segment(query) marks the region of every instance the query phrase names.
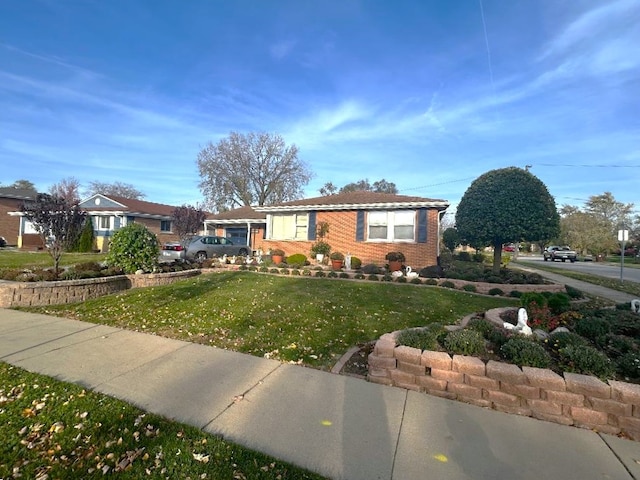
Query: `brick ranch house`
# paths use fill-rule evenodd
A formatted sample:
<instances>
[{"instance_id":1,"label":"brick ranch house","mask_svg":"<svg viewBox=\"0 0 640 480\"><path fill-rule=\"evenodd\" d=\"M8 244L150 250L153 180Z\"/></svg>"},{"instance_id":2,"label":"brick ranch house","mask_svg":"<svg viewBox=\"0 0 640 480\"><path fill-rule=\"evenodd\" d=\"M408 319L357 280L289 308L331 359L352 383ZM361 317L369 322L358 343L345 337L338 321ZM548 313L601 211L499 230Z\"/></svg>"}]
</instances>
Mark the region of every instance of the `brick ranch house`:
<instances>
[{"instance_id":1,"label":"brick ranch house","mask_svg":"<svg viewBox=\"0 0 640 480\"><path fill-rule=\"evenodd\" d=\"M405 254L407 264L418 268L437 264L439 255L440 221L449 204L444 200L419 197L359 191L293 201L270 206L254 207L245 207L209 217L205 222L205 229L216 235L226 236L230 228L244 229L244 244L250 245L254 251L259 250L265 252L277 248L284 250L286 255L302 253L309 257L312 245L317 240L316 230L321 221L329 224L329 231L324 240L331 245L332 250L356 256L364 263L385 264L385 254L390 251L400 251Z\"/></svg>"},{"instance_id":2,"label":"brick ranch house","mask_svg":"<svg viewBox=\"0 0 640 480\"><path fill-rule=\"evenodd\" d=\"M142 224L157 236L160 243L178 240L178 236L172 232L171 217L176 207L173 206L109 195L96 194L78 203L80 207L90 216L93 224L96 241L95 249L108 253L110 239L117 230L133 222ZM17 246L21 248L43 248L42 240L24 216L18 211L22 204L22 200L11 214L17 230ZM19 216L19 221L16 221L15 216Z\"/></svg>"},{"instance_id":3,"label":"brick ranch house","mask_svg":"<svg viewBox=\"0 0 640 480\"><path fill-rule=\"evenodd\" d=\"M36 194L33 190L25 189L19 189L11 187L2 187L0 190L0 235L6 239L8 245L15 246L19 245L20 227L21 222L16 219L15 216L10 216L9 213L21 210L23 202L35 199ZM43 244L38 236L35 241L37 242L30 246L37 246Z\"/></svg>"}]
</instances>

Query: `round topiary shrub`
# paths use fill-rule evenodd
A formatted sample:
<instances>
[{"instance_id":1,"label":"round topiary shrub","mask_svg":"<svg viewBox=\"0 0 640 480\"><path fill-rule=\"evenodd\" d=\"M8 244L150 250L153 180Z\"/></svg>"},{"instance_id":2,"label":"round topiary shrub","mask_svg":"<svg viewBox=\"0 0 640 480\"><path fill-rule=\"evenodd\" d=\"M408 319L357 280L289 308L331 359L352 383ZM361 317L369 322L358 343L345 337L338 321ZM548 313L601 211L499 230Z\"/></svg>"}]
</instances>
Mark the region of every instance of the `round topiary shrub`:
<instances>
[{"instance_id":1,"label":"round topiary shrub","mask_svg":"<svg viewBox=\"0 0 640 480\"><path fill-rule=\"evenodd\" d=\"M532 304L538 307L544 307L546 304L546 298L541 293L535 292L526 292L521 295L520 299L520 303L522 307L526 309L528 312L532 310Z\"/></svg>"},{"instance_id":2,"label":"round topiary shrub","mask_svg":"<svg viewBox=\"0 0 640 480\"><path fill-rule=\"evenodd\" d=\"M362 262L360 258L353 256L351 258L351 269L357 270L361 268L362 264Z\"/></svg>"},{"instance_id":3,"label":"round topiary shrub","mask_svg":"<svg viewBox=\"0 0 640 480\"><path fill-rule=\"evenodd\" d=\"M306 265L307 261L307 257L303 254L299 253L297 254L293 254L286 258L286 263L292 267L296 268L300 268Z\"/></svg>"},{"instance_id":4,"label":"round topiary shrub","mask_svg":"<svg viewBox=\"0 0 640 480\"><path fill-rule=\"evenodd\" d=\"M354 279L356 279L361 280L365 278L365 275L362 273L357 273L354 275Z\"/></svg>"},{"instance_id":5,"label":"round topiary shrub","mask_svg":"<svg viewBox=\"0 0 640 480\"><path fill-rule=\"evenodd\" d=\"M437 280L434 278L427 278L424 282L424 284L429 285L430 285L434 286L438 284Z\"/></svg>"},{"instance_id":6,"label":"round topiary shrub","mask_svg":"<svg viewBox=\"0 0 640 480\"><path fill-rule=\"evenodd\" d=\"M326 275L324 271L320 270L315 272L315 277L325 277Z\"/></svg>"},{"instance_id":7,"label":"round topiary shrub","mask_svg":"<svg viewBox=\"0 0 640 480\"><path fill-rule=\"evenodd\" d=\"M493 288L488 291L488 293L489 295L494 296L502 296L504 293L502 289L498 288Z\"/></svg>"},{"instance_id":8,"label":"round topiary shrub","mask_svg":"<svg viewBox=\"0 0 640 480\"><path fill-rule=\"evenodd\" d=\"M338 273L335 271L330 271L327 275L328 278L338 278Z\"/></svg>"},{"instance_id":9,"label":"round topiary shrub","mask_svg":"<svg viewBox=\"0 0 640 480\"><path fill-rule=\"evenodd\" d=\"M447 288L451 288L455 289L455 284L452 282L447 280L442 282L438 285L441 287Z\"/></svg>"},{"instance_id":10,"label":"round topiary shrub","mask_svg":"<svg viewBox=\"0 0 640 480\"><path fill-rule=\"evenodd\" d=\"M462 290L469 292L477 292L477 289L475 285L471 284L465 284L462 288Z\"/></svg>"},{"instance_id":11,"label":"round topiary shrub","mask_svg":"<svg viewBox=\"0 0 640 480\"><path fill-rule=\"evenodd\" d=\"M569 285L565 285L565 289L567 294L572 299L580 299L584 297L584 293L580 290Z\"/></svg>"},{"instance_id":12,"label":"round topiary shrub","mask_svg":"<svg viewBox=\"0 0 640 480\"><path fill-rule=\"evenodd\" d=\"M578 346L570 345L559 351L559 361L562 367L565 371L596 376L602 379L607 379L612 377L614 372L614 367L612 362L605 354L590 346Z\"/></svg>"},{"instance_id":13,"label":"round topiary shrub","mask_svg":"<svg viewBox=\"0 0 640 480\"><path fill-rule=\"evenodd\" d=\"M604 319L596 317L587 317L578 321L574 327L575 333L595 342L598 337L604 336L610 333L610 324Z\"/></svg>"},{"instance_id":14,"label":"round topiary shrub","mask_svg":"<svg viewBox=\"0 0 640 480\"><path fill-rule=\"evenodd\" d=\"M126 273L134 273L139 270L146 272L152 272L158 263L159 245L157 237L143 225L139 223L132 223L115 232L109 246L109 252L106 259L108 265L119 267Z\"/></svg>"},{"instance_id":15,"label":"round topiary shrub","mask_svg":"<svg viewBox=\"0 0 640 480\"><path fill-rule=\"evenodd\" d=\"M542 368L547 368L551 363L551 357L544 347L535 341L520 335L508 339L500 348L500 354L507 360L519 366L526 366Z\"/></svg>"},{"instance_id":16,"label":"round topiary shrub","mask_svg":"<svg viewBox=\"0 0 640 480\"><path fill-rule=\"evenodd\" d=\"M367 276L367 280L373 281L377 281L379 280L378 275L374 274L371 274Z\"/></svg>"},{"instance_id":17,"label":"round topiary shrub","mask_svg":"<svg viewBox=\"0 0 640 480\"><path fill-rule=\"evenodd\" d=\"M517 298L521 298L523 293L520 291L517 290L513 290L509 292L509 297Z\"/></svg>"},{"instance_id":18,"label":"round topiary shrub","mask_svg":"<svg viewBox=\"0 0 640 480\"><path fill-rule=\"evenodd\" d=\"M416 277L410 281L410 283L419 285L422 284L422 280L420 278Z\"/></svg>"},{"instance_id":19,"label":"round topiary shrub","mask_svg":"<svg viewBox=\"0 0 640 480\"><path fill-rule=\"evenodd\" d=\"M398 277L396 280L397 283L407 283L407 277L403 276L402 277Z\"/></svg>"},{"instance_id":20,"label":"round topiary shrub","mask_svg":"<svg viewBox=\"0 0 640 480\"><path fill-rule=\"evenodd\" d=\"M481 333L477 331L469 329L462 329L449 332L443 339L443 346L449 353L461 355L471 355L469 356L479 355L485 352L485 344L484 339Z\"/></svg>"},{"instance_id":21,"label":"round topiary shrub","mask_svg":"<svg viewBox=\"0 0 640 480\"><path fill-rule=\"evenodd\" d=\"M348 273L344 272L340 272L339 274L339 278L346 279L350 278L350 275Z\"/></svg>"}]
</instances>

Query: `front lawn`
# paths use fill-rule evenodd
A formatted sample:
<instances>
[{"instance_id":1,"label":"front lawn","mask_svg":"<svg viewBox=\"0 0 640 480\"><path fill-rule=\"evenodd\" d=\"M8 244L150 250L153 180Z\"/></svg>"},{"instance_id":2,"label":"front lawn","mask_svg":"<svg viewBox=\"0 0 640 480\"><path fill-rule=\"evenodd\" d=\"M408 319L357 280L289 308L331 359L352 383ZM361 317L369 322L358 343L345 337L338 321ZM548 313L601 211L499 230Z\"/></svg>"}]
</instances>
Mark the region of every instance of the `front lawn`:
<instances>
[{"instance_id":1,"label":"front lawn","mask_svg":"<svg viewBox=\"0 0 640 480\"><path fill-rule=\"evenodd\" d=\"M146 413L122 401L44 376L31 373L0 361L0 478L47 479L100 479L113 476L123 479L156 478L195 479L311 479L319 480L323 477L231 443L192 427L168 420L157 415Z\"/></svg>"},{"instance_id":2,"label":"front lawn","mask_svg":"<svg viewBox=\"0 0 640 480\"><path fill-rule=\"evenodd\" d=\"M0 269L9 269L22 268L26 269L37 268L53 268L53 259L47 251L28 251L8 249L0 249ZM96 254L92 253L62 253L60 266L64 266L73 265L86 262L98 262L102 261L106 258L106 254L100 253Z\"/></svg>"},{"instance_id":3,"label":"front lawn","mask_svg":"<svg viewBox=\"0 0 640 480\"><path fill-rule=\"evenodd\" d=\"M263 275L250 272L227 272L204 275L165 286L132 290L77 304L32 308L28 310L145 332L246 353L328 369L352 346L378 339L383 333L438 322L445 324L454 323L468 314L497 307L517 305L516 299L479 296L449 289L382 282L355 281Z\"/></svg>"}]
</instances>

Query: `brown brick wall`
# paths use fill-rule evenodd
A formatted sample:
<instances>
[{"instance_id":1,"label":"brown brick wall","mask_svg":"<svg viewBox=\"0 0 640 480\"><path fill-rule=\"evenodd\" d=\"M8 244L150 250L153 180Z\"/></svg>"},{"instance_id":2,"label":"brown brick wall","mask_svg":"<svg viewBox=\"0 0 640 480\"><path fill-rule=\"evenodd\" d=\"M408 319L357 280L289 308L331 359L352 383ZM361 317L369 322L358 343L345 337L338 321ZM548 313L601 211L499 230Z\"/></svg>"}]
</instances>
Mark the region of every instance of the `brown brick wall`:
<instances>
[{"instance_id":1,"label":"brown brick wall","mask_svg":"<svg viewBox=\"0 0 640 480\"><path fill-rule=\"evenodd\" d=\"M339 211L317 212L316 223L325 222L329 223L329 232L325 239L331 246L333 251L338 251L358 257L364 264L373 263L379 266L386 264L385 255L390 251L401 251L406 257L405 264L411 266L416 270L426 266L437 264L438 252L438 210L428 210L427 243L358 242L356 240L357 211ZM257 248L261 248L265 251L276 248L284 249L286 256L301 253L310 258L310 251L314 241L283 241L261 240Z\"/></svg>"},{"instance_id":2,"label":"brown brick wall","mask_svg":"<svg viewBox=\"0 0 640 480\"><path fill-rule=\"evenodd\" d=\"M617 381L603 382L595 377L568 373L561 376L550 370L526 367L520 368L514 365L491 361L484 367L476 357L450 356L443 352L424 351L420 353L425 371L406 368L405 362L419 354L405 346L394 346L398 331L379 339L370 355L368 380L376 383L395 386L494 409L501 412L521 415L561 424L596 430L603 433L617 435L622 434L640 442L640 385Z\"/></svg>"},{"instance_id":3,"label":"brown brick wall","mask_svg":"<svg viewBox=\"0 0 640 480\"><path fill-rule=\"evenodd\" d=\"M5 198L0 198L0 236L4 237L9 245L18 245L18 237L19 233L20 217L10 216L7 212L19 211L23 202L20 200Z\"/></svg>"}]
</instances>

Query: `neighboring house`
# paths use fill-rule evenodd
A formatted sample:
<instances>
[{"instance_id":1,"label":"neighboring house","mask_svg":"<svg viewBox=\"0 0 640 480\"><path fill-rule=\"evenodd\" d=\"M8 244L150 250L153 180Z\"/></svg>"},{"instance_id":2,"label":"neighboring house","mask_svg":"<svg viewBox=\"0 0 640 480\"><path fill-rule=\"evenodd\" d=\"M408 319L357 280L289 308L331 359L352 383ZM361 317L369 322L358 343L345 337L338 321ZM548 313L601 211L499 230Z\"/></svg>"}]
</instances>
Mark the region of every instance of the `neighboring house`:
<instances>
[{"instance_id":1,"label":"neighboring house","mask_svg":"<svg viewBox=\"0 0 640 480\"><path fill-rule=\"evenodd\" d=\"M267 214L256 212L252 207L247 206L216 214L212 214L208 216L204 223L204 227L205 235L216 235L228 238L235 244L251 246L254 251L260 248L265 235L266 223Z\"/></svg>"},{"instance_id":2,"label":"neighboring house","mask_svg":"<svg viewBox=\"0 0 640 480\"><path fill-rule=\"evenodd\" d=\"M21 229L22 219L14 215L9 215L10 212L20 211L24 202L35 199L36 194L33 190L25 189L19 189L11 187L2 187L0 190L0 235L6 239L8 245L14 246L18 246ZM33 247L42 246L42 242L39 236L34 232L26 237L27 244Z\"/></svg>"},{"instance_id":3,"label":"neighboring house","mask_svg":"<svg viewBox=\"0 0 640 480\"><path fill-rule=\"evenodd\" d=\"M140 223L156 234L161 244L170 241L178 240L178 236L173 233L171 217L176 207L167 205L109 195L96 194L80 202L79 206L91 216L93 222L96 239L96 248L104 253L108 251L110 239L117 230L131 223Z\"/></svg>"},{"instance_id":4,"label":"neighboring house","mask_svg":"<svg viewBox=\"0 0 640 480\"><path fill-rule=\"evenodd\" d=\"M264 240L257 240L253 248L265 250L280 248L288 255L300 253L310 256L311 247L316 240L316 227L321 222L328 222L329 234L323 239L331 245L333 251L348 253L361 259L364 264L371 263L383 265L388 251L400 251L406 256L406 264L418 268L437 264L439 255L440 221L449 204L446 200L360 191L288 202L271 206L253 207L257 213L266 213L266 234Z\"/></svg>"}]
</instances>

